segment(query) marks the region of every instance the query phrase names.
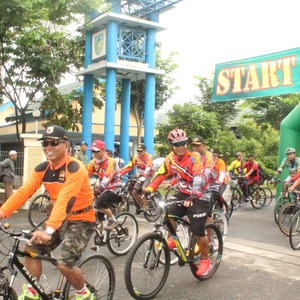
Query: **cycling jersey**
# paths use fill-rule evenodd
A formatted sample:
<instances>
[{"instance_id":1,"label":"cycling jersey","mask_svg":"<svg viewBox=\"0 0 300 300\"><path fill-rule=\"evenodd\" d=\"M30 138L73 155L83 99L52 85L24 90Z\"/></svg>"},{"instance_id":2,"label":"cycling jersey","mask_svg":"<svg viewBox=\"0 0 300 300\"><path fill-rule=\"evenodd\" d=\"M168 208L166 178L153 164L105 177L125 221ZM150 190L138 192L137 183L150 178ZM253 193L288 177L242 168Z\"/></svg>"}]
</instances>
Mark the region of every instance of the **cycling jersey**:
<instances>
[{"instance_id":1,"label":"cycling jersey","mask_svg":"<svg viewBox=\"0 0 300 300\"><path fill-rule=\"evenodd\" d=\"M140 156L136 155L126 166L119 170L119 174L123 175L129 172L136 166L137 168L138 175L141 176L147 177L155 173L155 170L153 165L152 156L151 154L146 153L142 156Z\"/></svg>"},{"instance_id":2,"label":"cycling jersey","mask_svg":"<svg viewBox=\"0 0 300 300\"><path fill-rule=\"evenodd\" d=\"M277 173L281 173L285 167L287 167L289 172L290 177L291 176L293 176L297 173L300 172L300 158L298 157L295 158L295 160L291 160L290 162L286 156L282 161L277 171Z\"/></svg>"},{"instance_id":3,"label":"cycling jersey","mask_svg":"<svg viewBox=\"0 0 300 300\"><path fill-rule=\"evenodd\" d=\"M204 169L204 173L207 179L210 183L215 182L215 181L217 178L217 176L215 170L215 163L213 158L213 154L209 151L205 151L205 154L201 155L200 153L200 158Z\"/></svg>"},{"instance_id":4,"label":"cycling jersey","mask_svg":"<svg viewBox=\"0 0 300 300\"><path fill-rule=\"evenodd\" d=\"M87 167L88 172L89 176L92 176L95 171L98 175L100 184L103 188L114 188L114 186L109 184L113 181L114 171L114 159L105 154L101 160L98 160L95 158L91 160Z\"/></svg>"},{"instance_id":5,"label":"cycling jersey","mask_svg":"<svg viewBox=\"0 0 300 300\"><path fill-rule=\"evenodd\" d=\"M249 173L251 169L255 170L248 176L247 175L247 179L251 179L257 182L259 181L259 179L258 164L256 162L252 161L253 162L245 162L243 166L246 170L246 173Z\"/></svg>"},{"instance_id":6,"label":"cycling jersey","mask_svg":"<svg viewBox=\"0 0 300 300\"><path fill-rule=\"evenodd\" d=\"M221 183L227 184L228 182L228 175L226 171L226 165L224 160L219 158L216 158L215 163L215 169L217 177L217 181L219 184L223 184Z\"/></svg>"},{"instance_id":7,"label":"cycling jersey","mask_svg":"<svg viewBox=\"0 0 300 300\"><path fill-rule=\"evenodd\" d=\"M201 197L208 186L208 182L205 177L202 164L200 158L199 154L195 152L187 151L181 159L179 160L177 156L172 151L166 158L166 159L152 179L146 190L152 192L157 189L160 184L167 178L171 175L173 175L177 183L179 191L182 193L190 195L191 194Z\"/></svg>"},{"instance_id":8,"label":"cycling jersey","mask_svg":"<svg viewBox=\"0 0 300 300\"><path fill-rule=\"evenodd\" d=\"M236 159L237 160L235 160L229 165L227 170L229 171L227 172L234 171L232 172L236 175L241 175L241 169L242 161L240 161Z\"/></svg>"},{"instance_id":9,"label":"cycling jersey","mask_svg":"<svg viewBox=\"0 0 300 300\"><path fill-rule=\"evenodd\" d=\"M60 227L67 216L68 211L80 211L92 205L93 201L93 193L85 166L76 159L70 156L66 156L64 160L54 169L51 162L49 160L38 165L34 170L31 177L29 177L25 184L21 187L2 205L1 210L5 211L5 216L8 217L28 200L36 191L43 184L54 204L52 211L46 224L55 230ZM95 213L93 209L77 214L71 214L68 216L68 220L77 221L88 221L95 222Z\"/></svg>"}]
</instances>

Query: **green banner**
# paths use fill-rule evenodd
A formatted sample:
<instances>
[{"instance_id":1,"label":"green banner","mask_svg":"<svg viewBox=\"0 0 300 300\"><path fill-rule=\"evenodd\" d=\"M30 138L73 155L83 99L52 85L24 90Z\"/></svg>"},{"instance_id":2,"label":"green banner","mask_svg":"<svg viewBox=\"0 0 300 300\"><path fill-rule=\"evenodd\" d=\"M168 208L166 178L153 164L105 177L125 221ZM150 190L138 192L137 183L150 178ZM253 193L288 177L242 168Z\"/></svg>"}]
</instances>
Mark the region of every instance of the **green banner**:
<instances>
[{"instance_id":1,"label":"green banner","mask_svg":"<svg viewBox=\"0 0 300 300\"><path fill-rule=\"evenodd\" d=\"M297 48L289 50L242 60L219 64L216 65L215 70L212 102L217 102L267 96L293 93L300 91L300 48Z\"/></svg>"}]
</instances>

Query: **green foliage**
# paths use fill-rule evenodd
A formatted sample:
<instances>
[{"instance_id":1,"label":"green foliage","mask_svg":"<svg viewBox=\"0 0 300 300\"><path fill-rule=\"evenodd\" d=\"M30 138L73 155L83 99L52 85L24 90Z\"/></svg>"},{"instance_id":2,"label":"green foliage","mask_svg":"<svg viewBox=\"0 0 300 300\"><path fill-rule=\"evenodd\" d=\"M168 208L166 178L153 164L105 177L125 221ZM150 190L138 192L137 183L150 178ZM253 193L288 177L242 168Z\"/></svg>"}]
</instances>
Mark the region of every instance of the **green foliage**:
<instances>
[{"instance_id":1,"label":"green foliage","mask_svg":"<svg viewBox=\"0 0 300 300\"><path fill-rule=\"evenodd\" d=\"M78 22L77 25L84 22L84 14L90 13L92 9L101 4L103 0L76 0L72 1L60 0L11 0L11 1L0 1L0 64L2 68L0 75L0 100L9 99L14 105L16 110L17 120L16 128L18 139L19 137L18 121L20 118L22 125L22 132L26 132L26 125L25 112L30 104L42 93L49 94L50 89L53 97L55 92L55 85L59 84L63 74L70 72L74 69L82 66L84 41L82 36L71 34L66 34L69 25L74 21ZM62 112L67 108L71 108L68 103L63 107L62 97L56 96L52 98L51 105L56 108L60 108ZM56 98L57 103L53 102Z\"/></svg>"}]
</instances>

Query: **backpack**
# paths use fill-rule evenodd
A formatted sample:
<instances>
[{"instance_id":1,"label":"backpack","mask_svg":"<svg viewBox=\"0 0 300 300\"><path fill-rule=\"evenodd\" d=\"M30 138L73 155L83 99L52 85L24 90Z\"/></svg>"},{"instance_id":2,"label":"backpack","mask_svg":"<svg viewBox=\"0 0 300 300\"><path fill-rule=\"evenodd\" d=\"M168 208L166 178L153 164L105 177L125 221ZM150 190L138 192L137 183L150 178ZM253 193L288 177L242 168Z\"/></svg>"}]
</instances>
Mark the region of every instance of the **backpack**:
<instances>
[{"instance_id":1,"label":"backpack","mask_svg":"<svg viewBox=\"0 0 300 300\"><path fill-rule=\"evenodd\" d=\"M258 169L259 179L259 183L262 184L263 184L266 179L267 179L267 175L263 169L260 165L259 163L258 165Z\"/></svg>"}]
</instances>

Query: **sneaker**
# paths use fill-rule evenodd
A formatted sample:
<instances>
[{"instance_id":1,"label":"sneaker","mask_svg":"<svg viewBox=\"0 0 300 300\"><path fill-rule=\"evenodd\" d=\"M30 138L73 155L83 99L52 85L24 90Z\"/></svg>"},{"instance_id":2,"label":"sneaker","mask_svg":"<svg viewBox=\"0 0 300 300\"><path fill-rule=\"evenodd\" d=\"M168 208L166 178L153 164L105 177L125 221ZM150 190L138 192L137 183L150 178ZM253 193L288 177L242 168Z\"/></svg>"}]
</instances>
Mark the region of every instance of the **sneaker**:
<instances>
[{"instance_id":1,"label":"sneaker","mask_svg":"<svg viewBox=\"0 0 300 300\"><path fill-rule=\"evenodd\" d=\"M211 260L209 259L202 259L200 262L200 264L198 269L196 273L197 276L203 276L207 274L211 268L212 267L211 262Z\"/></svg>"},{"instance_id":2,"label":"sneaker","mask_svg":"<svg viewBox=\"0 0 300 300\"><path fill-rule=\"evenodd\" d=\"M171 250L177 247L176 246L174 239L171 237L170 237L167 239L167 243L170 250Z\"/></svg>"},{"instance_id":3,"label":"sneaker","mask_svg":"<svg viewBox=\"0 0 300 300\"><path fill-rule=\"evenodd\" d=\"M104 230L109 231L113 230L114 228L118 226L118 222L116 220L114 221L109 220L107 224L104 228Z\"/></svg>"},{"instance_id":4,"label":"sneaker","mask_svg":"<svg viewBox=\"0 0 300 300\"><path fill-rule=\"evenodd\" d=\"M26 286L28 285L26 284L22 284L23 294L18 297L18 300L39 300L40 298L36 291L35 291L33 287Z\"/></svg>"},{"instance_id":5,"label":"sneaker","mask_svg":"<svg viewBox=\"0 0 300 300\"><path fill-rule=\"evenodd\" d=\"M248 201L246 202L251 201L251 197L247 196L249 197L246 197L245 201Z\"/></svg>"},{"instance_id":6,"label":"sneaker","mask_svg":"<svg viewBox=\"0 0 300 300\"><path fill-rule=\"evenodd\" d=\"M94 300L94 295L89 291L91 290L87 289L85 290L88 291L83 294L79 294L75 293L75 300Z\"/></svg>"}]
</instances>

